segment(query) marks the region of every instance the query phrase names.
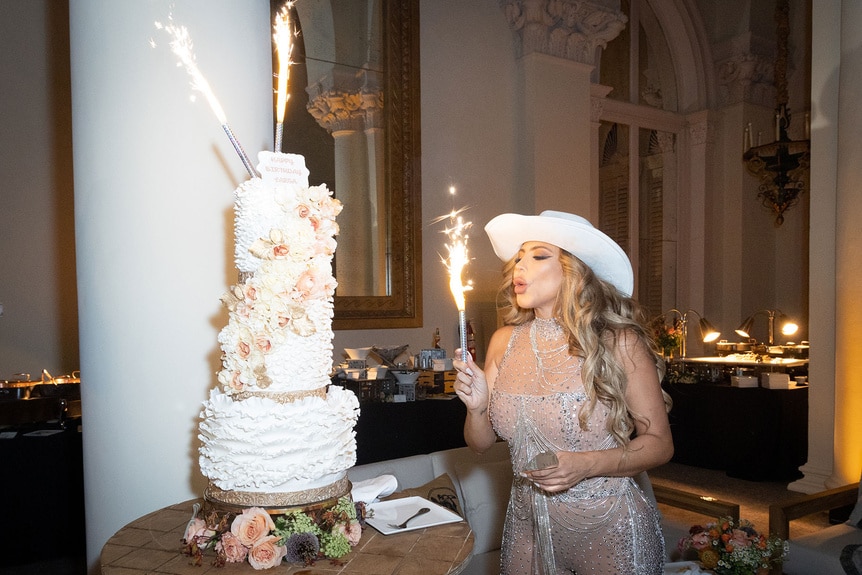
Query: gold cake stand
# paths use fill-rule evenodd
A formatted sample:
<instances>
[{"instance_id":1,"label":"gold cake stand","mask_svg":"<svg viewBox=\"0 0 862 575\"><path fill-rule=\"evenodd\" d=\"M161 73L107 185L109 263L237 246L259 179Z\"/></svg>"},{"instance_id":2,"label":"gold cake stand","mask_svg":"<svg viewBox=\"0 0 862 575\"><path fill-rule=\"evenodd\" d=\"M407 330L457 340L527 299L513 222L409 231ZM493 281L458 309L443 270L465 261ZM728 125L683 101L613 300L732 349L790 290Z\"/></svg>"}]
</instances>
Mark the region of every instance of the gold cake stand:
<instances>
[{"instance_id":1,"label":"gold cake stand","mask_svg":"<svg viewBox=\"0 0 862 575\"><path fill-rule=\"evenodd\" d=\"M218 511L230 513L239 513L248 508L257 507L265 509L270 515L280 515L296 511L307 512L334 506L341 497L349 496L352 487L350 482L346 476L331 484L318 488L293 492L260 493L229 490L223 490L210 482L204 493L204 501Z\"/></svg>"}]
</instances>

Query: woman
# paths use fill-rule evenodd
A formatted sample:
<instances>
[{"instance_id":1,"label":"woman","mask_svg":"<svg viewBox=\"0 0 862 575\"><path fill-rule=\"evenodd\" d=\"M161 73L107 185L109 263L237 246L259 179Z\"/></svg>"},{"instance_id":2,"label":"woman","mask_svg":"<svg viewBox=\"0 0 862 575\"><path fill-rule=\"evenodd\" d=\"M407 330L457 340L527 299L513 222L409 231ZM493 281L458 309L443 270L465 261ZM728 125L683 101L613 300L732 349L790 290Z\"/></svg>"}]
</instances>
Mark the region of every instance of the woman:
<instances>
[{"instance_id":1,"label":"woman","mask_svg":"<svg viewBox=\"0 0 862 575\"><path fill-rule=\"evenodd\" d=\"M547 211L536 217L503 213L485 226L496 254L505 262L502 294L510 304L503 327L491 337L483 371L471 360L454 362L458 373L455 390L466 406L465 440L478 453L487 449L500 437L509 443L515 476L504 529L502 573L508 575L573 573L582 574L660 574L663 570L664 548L658 512L634 481L633 476L668 461L674 451L667 416L669 402L659 383L663 368L635 301L631 299L634 273L623 249L579 215Z\"/></svg>"}]
</instances>

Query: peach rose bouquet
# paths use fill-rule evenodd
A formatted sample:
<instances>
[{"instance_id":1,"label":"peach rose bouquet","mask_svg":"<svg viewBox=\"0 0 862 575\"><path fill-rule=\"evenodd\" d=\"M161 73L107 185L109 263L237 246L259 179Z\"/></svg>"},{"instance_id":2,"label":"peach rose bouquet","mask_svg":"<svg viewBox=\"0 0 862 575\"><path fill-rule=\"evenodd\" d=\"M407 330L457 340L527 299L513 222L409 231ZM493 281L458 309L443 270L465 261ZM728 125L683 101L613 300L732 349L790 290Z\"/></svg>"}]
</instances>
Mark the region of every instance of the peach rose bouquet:
<instances>
[{"instance_id":1,"label":"peach rose bouquet","mask_svg":"<svg viewBox=\"0 0 862 575\"><path fill-rule=\"evenodd\" d=\"M228 563L241 563L247 561L254 569L268 569L279 565L283 560L309 565L322 558L336 559L345 555L357 544L361 535L364 516L364 504L356 504L348 497L341 497L333 507L306 512L296 511L273 517L264 509L257 507L248 508L238 514L211 512L204 517L200 514L201 504L195 504L194 513L185 530L183 552L192 557L194 565L202 565L204 551L212 549L216 554L213 564L221 567Z\"/></svg>"}]
</instances>

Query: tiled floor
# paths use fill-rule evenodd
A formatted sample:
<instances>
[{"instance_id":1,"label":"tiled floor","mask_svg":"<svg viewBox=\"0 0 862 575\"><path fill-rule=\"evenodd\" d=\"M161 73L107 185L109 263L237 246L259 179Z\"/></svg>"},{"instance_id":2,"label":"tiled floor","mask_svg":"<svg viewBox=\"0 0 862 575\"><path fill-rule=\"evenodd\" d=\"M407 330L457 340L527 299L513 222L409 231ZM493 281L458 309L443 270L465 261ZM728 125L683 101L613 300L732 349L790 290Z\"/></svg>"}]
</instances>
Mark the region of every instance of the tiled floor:
<instances>
[{"instance_id":1,"label":"tiled floor","mask_svg":"<svg viewBox=\"0 0 862 575\"><path fill-rule=\"evenodd\" d=\"M700 494L710 496L740 505L740 517L752 521L758 530L768 530L768 509L771 504L791 501L805 494L787 490L789 481L752 481L729 477L723 470L713 470L690 466L671 462L649 472L651 482L681 489L690 490ZM820 513L794 521L791 527L791 536L799 536L819 530L829 525L828 513ZM679 519L693 523L702 522L704 518L688 512L667 508L661 510L666 516L671 515Z\"/></svg>"}]
</instances>

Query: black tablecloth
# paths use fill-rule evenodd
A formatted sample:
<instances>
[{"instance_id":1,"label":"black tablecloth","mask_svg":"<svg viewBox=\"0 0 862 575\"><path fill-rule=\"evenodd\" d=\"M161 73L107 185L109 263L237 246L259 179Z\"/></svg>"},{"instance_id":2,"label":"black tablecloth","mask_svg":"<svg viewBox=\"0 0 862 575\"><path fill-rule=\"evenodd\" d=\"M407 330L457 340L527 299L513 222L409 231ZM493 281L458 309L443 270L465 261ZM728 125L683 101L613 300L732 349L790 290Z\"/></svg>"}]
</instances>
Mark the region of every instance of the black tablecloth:
<instances>
[{"instance_id":1,"label":"black tablecloth","mask_svg":"<svg viewBox=\"0 0 862 575\"><path fill-rule=\"evenodd\" d=\"M4 549L0 556L0 574L8 566L69 558L83 567L85 563L85 536L82 435L80 427L81 419L65 421L63 427L55 422L43 422L17 426L0 426L0 505L3 511L4 520L0 522L0 540Z\"/></svg>"},{"instance_id":2,"label":"black tablecloth","mask_svg":"<svg viewBox=\"0 0 862 575\"><path fill-rule=\"evenodd\" d=\"M673 461L700 467L726 470L729 476L752 480L792 480L803 476L798 468L807 461L808 431L808 387L803 387L785 390L760 388L738 388L727 385L666 383L662 384L674 402L670 417L675 450Z\"/></svg>"},{"instance_id":3,"label":"black tablecloth","mask_svg":"<svg viewBox=\"0 0 862 575\"><path fill-rule=\"evenodd\" d=\"M357 451L357 464L362 464L464 446L463 428L467 409L458 398L447 399L438 399L401 403L363 403L360 408L360 416L356 427Z\"/></svg>"}]
</instances>

